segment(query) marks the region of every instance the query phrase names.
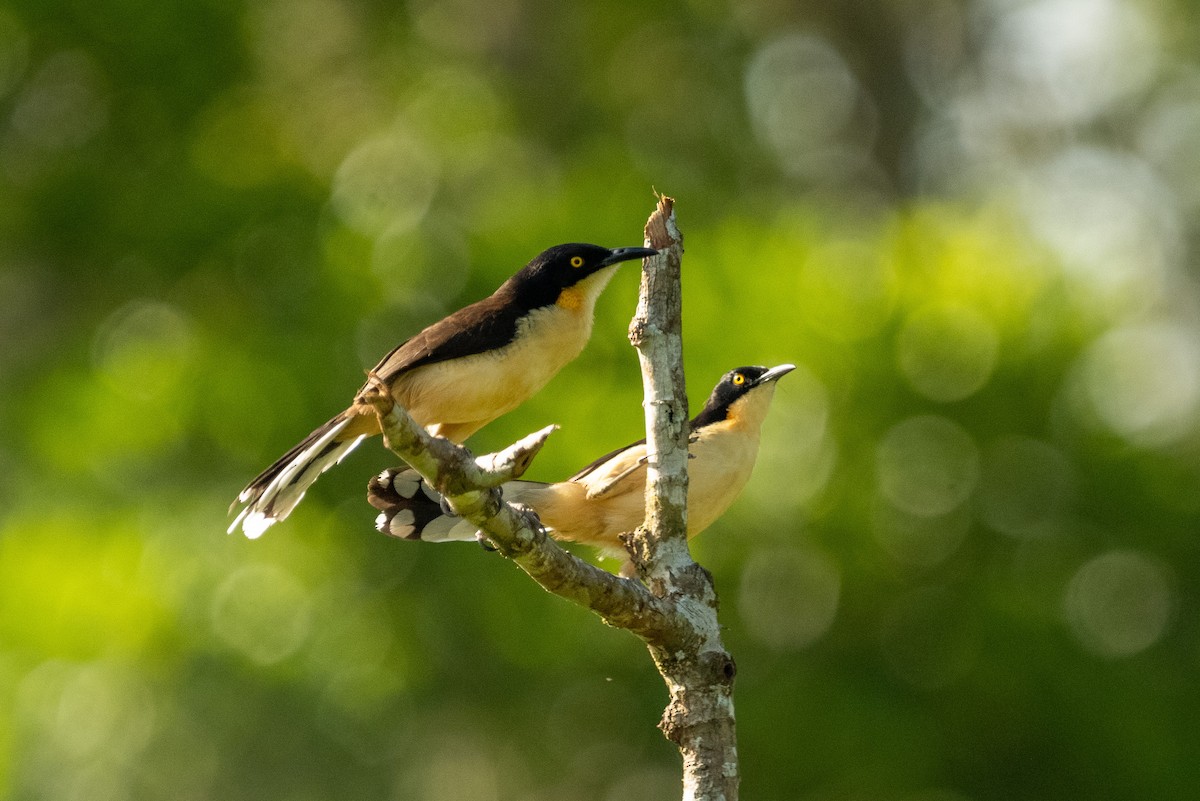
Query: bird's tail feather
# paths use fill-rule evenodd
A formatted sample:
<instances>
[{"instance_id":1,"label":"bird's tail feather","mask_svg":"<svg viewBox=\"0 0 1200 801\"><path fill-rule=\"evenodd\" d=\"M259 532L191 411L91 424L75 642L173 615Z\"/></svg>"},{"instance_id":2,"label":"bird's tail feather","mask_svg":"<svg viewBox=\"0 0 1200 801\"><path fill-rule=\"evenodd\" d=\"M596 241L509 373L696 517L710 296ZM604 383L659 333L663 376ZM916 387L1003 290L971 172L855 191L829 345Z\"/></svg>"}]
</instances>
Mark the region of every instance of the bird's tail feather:
<instances>
[{"instance_id":1,"label":"bird's tail feather","mask_svg":"<svg viewBox=\"0 0 1200 801\"><path fill-rule=\"evenodd\" d=\"M397 538L435 542L458 541L476 541L480 535L475 525L451 511L436 490L429 486L416 471L409 468L391 468L372 478L368 487L368 501L381 512L376 519L376 527L381 532ZM529 503L546 484L529 481L514 481L503 484L502 489L506 502Z\"/></svg>"},{"instance_id":2,"label":"bird's tail feather","mask_svg":"<svg viewBox=\"0 0 1200 801\"><path fill-rule=\"evenodd\" d=\"M338 415L313 432L264 471L240 493L231 510L239 504L245 504L228 529L230 534L240 526L247 537L255 539L276 522L285 518L303 498L307 490L322 473L338 463L360 443L365 435L343 439L338 438L350 423L352 418L346 415Z\"/></svg>"}]
</instances>

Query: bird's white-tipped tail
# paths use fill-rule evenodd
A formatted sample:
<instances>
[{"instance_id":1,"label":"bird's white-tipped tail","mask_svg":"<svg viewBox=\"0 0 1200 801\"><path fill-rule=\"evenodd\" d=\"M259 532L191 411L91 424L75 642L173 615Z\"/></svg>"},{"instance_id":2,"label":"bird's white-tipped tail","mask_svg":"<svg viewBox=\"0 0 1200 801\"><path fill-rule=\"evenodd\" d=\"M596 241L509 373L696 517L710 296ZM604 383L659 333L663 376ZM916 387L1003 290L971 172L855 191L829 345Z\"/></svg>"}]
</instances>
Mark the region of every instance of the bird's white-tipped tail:
<instances>
[{"instance_id":1,"label":"bird's white-tipped tail","mask_svg":"<svg viewBox=\"0 0 1200 801\"><path fill-rule=\"evenodd\" d=\"M421 478L417 472L409 468L393 468L385 471L371 480L368 486L368 501L381 512L376 519L376 529L393 537L431 542L476 541L481 537L475 525L453 513L444 503L441 496ZM548 485L529 481L513 481L503 484L502 489L505 500L511 503L524 503L536 509L536 501Z\"/></svg>"},{"instance_id":2,"label":"bird's white-tipped tail","mask_svg":"<svg viewBox=\"0 0 1200 801\"><path fill-rule=\"evenodd\" d=\"M313 433L312 442L306 442L290 460L279 462L239 494L237 502L246 504L237 515L227 531L232 534L239 526L247 537L253 539L260 537L271 525L285 518L303 498L307 490L321 474L344 459L365 437L361 436L338 443L337 438L351 421L347 417Z\"/></svg>"}]
</instances>

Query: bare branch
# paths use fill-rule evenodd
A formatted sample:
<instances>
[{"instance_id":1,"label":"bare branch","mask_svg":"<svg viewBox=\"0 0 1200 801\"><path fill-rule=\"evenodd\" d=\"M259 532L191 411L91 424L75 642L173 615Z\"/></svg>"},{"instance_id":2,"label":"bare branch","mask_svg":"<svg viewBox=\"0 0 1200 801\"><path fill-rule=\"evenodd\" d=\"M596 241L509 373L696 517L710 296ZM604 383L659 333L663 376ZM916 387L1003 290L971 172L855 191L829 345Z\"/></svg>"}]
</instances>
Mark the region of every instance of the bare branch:
<instances>
[{"instance_id":1,"label":"bare branch","mask_svg":"<svg viewBox=\"0 0 1200 801\"><path fill-rule=\"evenodd\" d=\"M645 233L646 244L659 250L659 254L646 260L643 270L639 302L629 329L629 339L638 352L643 378L648 467L646 491L647 507L643 537L626 539L635 563L642 568L641 576L656 594L666 595L674 588L672 576L692 562L686 546L686 527L688 408L682 358L682 308L681 289L682 237L675 223L672 198L662 197L647 223Z\"/></svg>"},{"instance_id":2,"label":"bare branch","mask_svg":"<svg viewBox=\"0 0 1200 801\"><path fill-rule=\"evenodd\" d=\"M736 801L739 777L732 695L735 664L721 642L716 598L710 574L692 560L687 547L687 450L689 431L682 358L681 281L682 237L676 224L672 199L662 196L646 227L646 242L660 254L645 261L639 306L630 327L630 339L639 352L644 387L648 461L645 523L634 535L625 539L639 575L657 597L665 597L693 625L685 650L664 649L659 642L649 642L650 651L670 691L671 699L660 724L665 735L680 748L684 770L684 800Z\"/></svg>"},{"instance_id":3,"label":"bare branch","mask_svg":"<svg viewBox=\"0 0 1200 801\"><path fill-rule=\"evenodd\" d=\"M501 451L476 458L475 463L481 472L480 481L499 482L494 484L489 483L485 486L499 486L508 481L514 480L524 474L551 434L558 429L558 425L551 425L529 435Z\"/></svg>"},{"instance_id":4,"label":"bare branch","mask_svg":"<svg viewBox=\"0 0 1200 801\"><path fill-rule=\"evenodd\" d=\"M689 624L670 604L648 592L642 584L613 575L575 557L549 538L531 510L517 509L503 502L496 486L522 473L555 427L544 428L499 453L475 459L467 449L442 438L431 436L371 377L368 384L358 400L374 406L380 420L386 446L416 470L466 518L478 527L504 555L510 558L545 589L593 610L611 625L628 630L647 641L677 643L686 638Z\"/></svg>"}]
</instances>

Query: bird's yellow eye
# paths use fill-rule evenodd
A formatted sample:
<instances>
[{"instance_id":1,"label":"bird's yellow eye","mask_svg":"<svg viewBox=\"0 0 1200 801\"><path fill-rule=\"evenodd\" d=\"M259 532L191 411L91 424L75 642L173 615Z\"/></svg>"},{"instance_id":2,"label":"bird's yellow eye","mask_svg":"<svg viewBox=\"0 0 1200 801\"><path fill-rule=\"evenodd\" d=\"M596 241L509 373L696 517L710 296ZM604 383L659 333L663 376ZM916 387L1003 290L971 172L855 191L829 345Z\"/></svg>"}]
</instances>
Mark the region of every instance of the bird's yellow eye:
<instances>
[{"instance_id":1,"label":"bird's yellow eye","mask_svg":"<svg viewBox=\"0 0 1200 801\"><path fill-rule=\"evenodd\" d=\"M735 373L732 379L733 384L736 386L742 386L745 382L745 378L743 374L739 373Z\"/></svg>"},{"instance_id":2,"label":"bird's yellow eye","mask_svg":"<svg viewBox=\"0 0 1200 801\"><path fill-rule=\"evenodd\" d=\"M583 267L585 261L583 257L578 255L574 256L570 259L570 265L575 268Z\"/></svg>"}]
</instances>

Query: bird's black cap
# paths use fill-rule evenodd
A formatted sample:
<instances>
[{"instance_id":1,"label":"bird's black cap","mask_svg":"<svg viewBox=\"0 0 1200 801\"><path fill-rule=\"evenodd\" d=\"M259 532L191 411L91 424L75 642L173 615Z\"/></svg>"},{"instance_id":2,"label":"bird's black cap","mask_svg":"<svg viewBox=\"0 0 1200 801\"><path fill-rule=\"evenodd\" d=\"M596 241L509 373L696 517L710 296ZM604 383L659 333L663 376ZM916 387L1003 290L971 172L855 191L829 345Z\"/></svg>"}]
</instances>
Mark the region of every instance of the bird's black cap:
<instances>
[{"instance_id":1,"label":"bird's black cap","mask_svg":"<svg viewBox=\"0 0 1200 801\"><path fill-rule=\"evenodd\" d=\"M601 270L621 262L655 255L657 250L641 247L627 247L612 249L585 243L567 243L552 247L542 252L507 282L530 307L538 307L555 302L560 291L571 287Z\"/></svg>"}]
</instances>

